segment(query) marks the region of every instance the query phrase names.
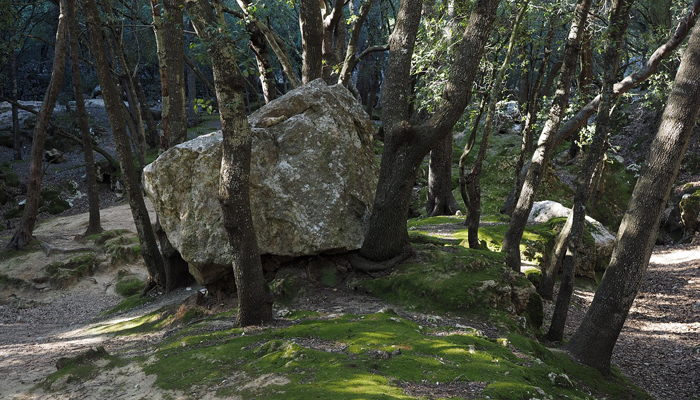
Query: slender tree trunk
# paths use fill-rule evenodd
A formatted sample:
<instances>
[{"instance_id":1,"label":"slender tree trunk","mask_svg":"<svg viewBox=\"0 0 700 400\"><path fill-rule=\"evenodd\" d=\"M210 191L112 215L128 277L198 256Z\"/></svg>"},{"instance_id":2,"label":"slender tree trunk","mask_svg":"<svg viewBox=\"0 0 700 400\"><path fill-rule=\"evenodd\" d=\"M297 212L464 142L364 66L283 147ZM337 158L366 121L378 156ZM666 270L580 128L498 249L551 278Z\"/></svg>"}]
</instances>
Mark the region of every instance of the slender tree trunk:
<instances>
[{"instance_id":1,"label":"slender tree trunk","mask_svg":"<svg viewBox=\"0 0 700 400\"><path fill-rule=\"evenodd\" d=\"M620 49L623 43L628 24L629 14L633 0L615 0L610 11L610 22L605 42L604 69L603 84L596 128L592 142L585 157L582 169L579 174L572 212L568 218L572 220L569 238L563 240L567 245L567 255L564 259L562 280L550 328L547 334L548 340L559 341L563 339L564 329L574 287L575 261L582 243L585 227L586 205L589 199L595 172L607 149L607 144L609 127L613 85L617 75L620 56Z\"/></svg>"},{"instance_id":2,"label":"slender tree trunk","mask_svg":"<svg viewBox=\"0 0 700 400\"><path fill-rule=\"evenodd\" d=\"M143 119L145 123L145 141L149 148L156 148L159 146L160 140L155 120L153 114L150 109L147 98L140 79L137 74L134 80L135 87Z\"/></svg>"},{"instance_id":3,"label":"slender tree trunk","mask_svg":"<svg viewBox=\"0 0 700 400\"><path fill-rule=\"evenodd\" d=\"M452 69L436 112L430 118L414 126L408 122L409 112L410 64L421 14L422 2L418 0L407 0L402 2L396 21L395 29L390 38L390 52L383 92L383 122L386 130L385 147L380 167L379 182L369 226L360 254L364 257L374 261L391 259L406 253L410 247L406 226L410 197L418 165L431 149L450 132L468 104L471 94L471 88L498 6L499 0L483 0L475 3L467 26L456 54Z\"/></svg>"},{"instance_id":4,"label":"slender tree trunk","mask_svg":"<svg viewBox=\"0 0 700 400\"><path fill-rule=\"evenodd\" d=\"M546 123L541 134L516 206L503 242L502 252L506 253L506 261L509 267L516 271L520 272L520 242L545 167L549 160L553 146L556 133L568 104L570 88L576 68L582 33L585 25L592 0L579 0L567 41L562 69L553 103Z\"/></svg>"},{"instance_id":5,"label":"slender tree trunk","mask_svg":"<svg viewBox=\"0 0 700 400\"><path fill-rule=\"evenodd\" d=\"M32 136L33 137L30 164L29 179L27 187L27 197L21 221L7 247L20 249L31 241L37 218L41 193L42 167L43 154L47 128L54 108L63 84L65 68L68 22L65 14L67 6L67 0L60 0L60 12L55 42L54 59L50 82L46 92Z\"/></svg>"},{"instance_id":6,"label":"slender tree trunk","mask_svg":"<svg viewBox=\"0 0 700 400\"><path fill-rule=\"evenodd\" d=\"M318 0L299 0L299 19L302 41L302 83L305 84L322 77L323 73L322 69L324 33L322 16Z\"/></svg>"},{"instance_id":7,"label":"slender tree trunk","mask_svg":"<svg viewBox=\"0 0 700 400\"><path fill-rule=\"evenodd\" d=\"M22 144L19 127L19 108L14 102L11 109L13 137L14 160L22 160ZM10 53L10 70L11 92L12 100L16 103L18 100L18 89L17 68L18 70L17 61L17 54L13 49Z\"/></svg>"},{"instance_id":8,"label":"slender tree trunk","mask_svg":"<svg viewBox=\"0 0 700 400\"><path fill-rule=\"evenodd\" d=\"M649 155L635 187L627 210L622 221L611 260L591 305L578 329L564 348L576 359L583 363L594 367L606 374L610 374L610 361L613 349L631 306L643 280L655 241L660 219L668 199L700 110L700 30L695 27L685 51L656 136L652 142Z\"/></svg>"},{"instance_id":9,"label":"slender tree trunk","mask_svg":"<svg viewBox=\"0 0 700 400\"><path fill-rule=\"evenodd\" d=\"M352 24L350 38L346 50L344 61L341 70L339 80L346 87L350 85L351 76L358 62L358 58L356 55L358 51L358 45L363 25L374 3L374 0L365 0L362 4L358 13Z\"/></svg>"},{"instance_id":10,"label":"slender tree trunk","mask_svg":"<svg viewBox=\"0 0 700 400\"><path fill-rule=\"evenodd\" d=\"M254 22L246 21L246 29L250 35L250 47L256 57L260 82L262 87L265 103L268 103L276 98L277 93L276 88L274 74L270 60L267 42L264 35Z\"/></svg>"},{"instance_id":11,"label":"slender tree trunk","mask_svg":"<svg viewBox=\"0 0 700 400\"><path fill-rule=\"evenodd\" d=\"M76 16L76 12L78 4L77 0L68 0L67 15L69 23L69 42L71 69L73 88L79 126L81 134L84 155L86 175L89 212L89 220L85 235L89 235L101 232L102 230L100 218L99 197L92 144L92 137L90 131L87 114L84 101L82 84L78 53L78 29Z\"/></svg>"},{"instance_id":12,"label":"slender tree trunk","mask_svg":"<svg viewBox=\"0 0 700 400\"><path fill-rule=\"evenodd\" d=\"M521 148L514 172L514 183L504 205L499 212L511 216L515 207L521 191L523 182L526 174L525 159L530 158L533 151L533 130L536 123L539 110L539 100L543 82L552 52L552 47L556 30L557 13L553 13L549 21L549 29L543 56L535 82L532 88L528 89L528 94L524 127L522 133Z\"/></svg>"},{"instance_id":13,"label":"slender tree trunk","mask_svg":"<svg viewBox=\"0 0 700 400\"><path fill-rule=\"evenodd\" d=\"M249 183L251 148L251 136L243 101L243 93L246 81L238 67L235 45L226 33L226 27L220 3L216 3L216 15L211 5L205 0L186 0L187 9L193 17L193 23L198 35L209 46L218 101L220 105L231 105L220 108L223 137L223 151L219 192L219 197L223 213L224 223L233 251L233 267L239 304L237 322L241 326L272 322L272 299L264 279L257 241L250 208Z\"/></svg>"},{"instance_id":14,"label":"slender tree trunk","mask_svg":"<svg viewBox=\"0 0 700 400\"><path fill-rule=\"evenodd\" d=\"M149 275L148 281L144 293L157 286L164 287L166 282L163 261L160 255L143 196L138 175L132 161L132 154L124 120L122 96L112 78L110 67L107 57L99 11L94 0L84 0L83 9L86 19L91 51L93 55L95 66L101 86L106 109L114 137L120 161L121 173L125 180L125 186L130 206L142 248L142 256L145 262Z\"/></svg>"},{"instance_id":15,"label":"slender tree trunk","mask_svg":"<svg viewBox=\"0 0 700 400\"><path fill-rule=\"evenodd\" d=\"M489 105L482 135L482 140L479 151L470 172L464 177L460 176L460 182L465 182L467 198L466 201L467 211L466 222L468 229L468 242L470 248L479 248L478 230L479 230L481 211L481 194L480 179L489 141L493 128L493 122L496 111L496 106L500 97L503 80L508 69L513 51L519 32L519 28L529 5L529 0L525 0L521 5L521 9L516 18L513 26L507 50L504 59L492 84L491 92L489 95ZM460 175L464 174L465 170L463 163L467 157L460 157Z\"/></svg>"},{"instance_id":16,"label":"slender tree trunk","mask_svg":"<svg viewBox=\"0 0 700 400\"><path fill-rule=\"evenodd\" d=\"M686 15L679 23L671 38L661 46L656 49L652 55L646 62L643 67L616 83L613 90L613 99L629 91L634 88L654 74L658 69L663 59L673 52L683 42L694 26L700 13L700 0L695 0L691 6L689 11ZM555 147L561 144L573 134L586 125L589 118L595 114L598 108L600 100L599 95L582 108L560 128L556 135Z\"/></svg>"}]
</instances>

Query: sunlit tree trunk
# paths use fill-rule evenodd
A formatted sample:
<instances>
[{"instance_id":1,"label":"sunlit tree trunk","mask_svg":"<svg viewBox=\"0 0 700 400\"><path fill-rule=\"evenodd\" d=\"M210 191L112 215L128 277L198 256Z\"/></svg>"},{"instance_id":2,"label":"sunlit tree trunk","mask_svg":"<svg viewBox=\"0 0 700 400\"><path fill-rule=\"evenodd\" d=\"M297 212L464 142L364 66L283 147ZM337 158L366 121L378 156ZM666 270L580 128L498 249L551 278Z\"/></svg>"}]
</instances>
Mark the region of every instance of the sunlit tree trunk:
<instances>
[{"instance_id":1,"label":"sunlit tree trunk","mask_svg":"<svg viewBox=\"0 0 700 400\"><path fill-rule=\"evenodd\" d=\"M264 279L255 230L250 209L249 180L251 153L251 135L245 111L243 96L245 80L238 66L235 45L227 34L224 18L220 3L215 3L216 11L207 0L186 0L187 10L193 18L193 23L199 37L208 46L213 68L217 99L220 105L220 114L223 136L223 153L220 173L219 198L222 207L224 223L233 252L233 267L239 304L238 303L237 325L244 326L271 322L272 318L272 299Z\"/></svg>"},{"instance_id":2,"label":"sunlit tree trunk","mask_svg":"<svg viewBox=\"0 0 700 400\"><path fill-rule=\"evenodd\" d=\"M576 359L583 363L594 367L606 374L610 374L610 361L613 349L631 306L643 280L654 245L660 220L700 111L700 30L695 28L684 53L659 128L651 146L649 155L641 172L620 227L610 263L596 292L592 303L579 327L564 348Z\"/></svg>"},{"instance_id":3,"label":"sunlit tree trunk","mask_svg":"<svg viewBox=\"0 0 700 400\"><path fill-rule=\"evenodd\" d=\"M560 240L567 244L564 258L562 279L550 327L546 337L554 342L562 340L568 311L574 287L575 264L583 239L586 220L586 205L589 199L595 173L606 153L609 128L613 86L617 75L621 49L627 28L632 0L615 0L612 5L610 13L610 22L605 40L604 69L603 84L596 128L592 141L588 147L581 170L578 177L573 209L568 218L572 222L566 221L571 227L568 237ZM553 254L552 258L563 258L558 254ZM556 271L552 271L551 281Z\"/></svg>"},{"instance_id":4,"label":"sunlit tree trunk","mask_svg":"<svg viewBox=\"0 0 700 400\"><path fill-rule=\"evenodd\" d=\"M533 155L520 195L504 238L502 250L506 255L506 261L509 267L516 271L520 272L520 243L528 217L533 205L535 195L546 166L550 159L555 137L568 104L570 88L576 69L582 34L585 26L592 0L579 0L575 12L565 50L564 61L555 96L550 110L548 119L540 135L537 147Z\"/></svg>"},{"instance_id":5,"label":"sunlit tree trunk","mask_svg":"<svg viewBox=\"0 0 700 400\"><path fill-rule=\"evenodd\" d=\"M479 0L474 5L468 25L463 34L445 89L434 114L423 122L414 125L409 122L409 109L410 65L421 15L422 2L417 0L407 0L402 2L396 21L395 29L390 38L390 52L383 92L383 123L386 131L384 152L381 160L379 182L367 233L360 254L365 258L376 261L396 258L411 251L406 226L409 203L418 165L432 148L449 133L463 112L471 96L471 87L499 4L499 0Z\"/></svg>"},{"instance_id":6,"label":"sunlit tree trunk","mask_svg":"<svg viewBox=\"0 0 700 400\"><path fill-rule=\"evenodd\" d=\"M43 153L47 129L54 108L63 84L67 50L68 22L66 16L67 0L61 0L59 4L60 8L59 18L55 40L53 67L50 82L43 100L42 104L32 136L32 146L30 162L29 179L27 187L27 197L21 221L7 247L20 249L31 241L37 218L40 200L41 190Z\"/></svg>"}]
</instances>

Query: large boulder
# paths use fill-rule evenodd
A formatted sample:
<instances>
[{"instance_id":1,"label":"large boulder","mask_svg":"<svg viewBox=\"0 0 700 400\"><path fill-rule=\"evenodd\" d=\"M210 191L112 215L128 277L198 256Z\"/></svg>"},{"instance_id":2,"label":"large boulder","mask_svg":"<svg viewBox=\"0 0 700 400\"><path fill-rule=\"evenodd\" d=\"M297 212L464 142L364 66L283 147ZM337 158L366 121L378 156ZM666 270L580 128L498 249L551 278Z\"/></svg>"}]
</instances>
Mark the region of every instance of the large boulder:
<instances>
[{"instance_id":1,"label":"large boulder","mask_svg":"<svg viewBox=\"0 0 700 400\"><path fill-rule=\"evenodd\" d=\"M612 233L599 222L586 215L586 234L584 237L583 244L577 257L576 268L577 275L595 279L595 272L605 269L609 262L616 239ZM546 223L555 218L568 217L572 210L557 202L548 200L534 203L528 219L528 224ZM552 246L547 246L547 248L552 248Z\"/></svg>"},{"instance_id":2,"label":"large boulder","mask_svg":"<svg viewBox=\"0 0 700 400\"><path fill-rule=\"evenodd\" d=\"M363 242L365 224L370 214L376 188L378 172L372 143L372 128L369 118L347 89L340 85L328 86L318 80L301 87L261 108L249 117L252 132L251 191L251 208L261 254L297 256L347 251L359 248ZM153 202L161 224L172 244L189 264L191 272L200 284L205 285L231 278L232 250L228 242L217 197L218 193L222 133L218 131L192 140L170 149L144 169L144 187Z\"/></svg>"}]
</instances>

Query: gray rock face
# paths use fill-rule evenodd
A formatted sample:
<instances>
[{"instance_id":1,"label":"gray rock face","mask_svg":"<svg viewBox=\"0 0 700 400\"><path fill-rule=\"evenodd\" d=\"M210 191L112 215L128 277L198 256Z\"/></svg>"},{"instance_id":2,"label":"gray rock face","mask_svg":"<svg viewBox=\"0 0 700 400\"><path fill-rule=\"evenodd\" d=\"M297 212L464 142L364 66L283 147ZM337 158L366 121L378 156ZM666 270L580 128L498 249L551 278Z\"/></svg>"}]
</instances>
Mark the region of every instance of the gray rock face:
<instances>
[{"instance_id":1,"label":"gray rock face","mask_svg":"<svg viewBox=\"0 0 700 400\"><path fill-rule=\"evenodd\" d=\"M263 107L248 118L252 130L251 193L251 207L261 254L295 256L352 250L359 248L364 238L365 223L370 214L376 188L378 171L375 161L370 120L349 92L341 86L328 86L318 80L295 90ZM222 216L217 198L221 157L221 132L216 132L184 143L165 152L144 170L144 186L155 207L161 223L170 241L188 263L191 271L200 284L206 285L231 274L231 250L222 222Z\"/></svg>"},{"instance_id":2,"label":"gray rock face","mask_svg":"<svg viewBox=\"0 0 700 400\"><path fill-rule=\"evenodd\" d=\"M604 270L608 265L616 239L614 235L607 230L601 223L586 215L586 230L591 234L594 243L587 243L585 238L581 251L577 259L576 268L577 275L588 277L595 279L595 270ZM563 217L567 217L571 213L571 209L564 206L557 202L551 201L534 202L527 224L545 223L554 218Z\"/></svg>"}]
</instances>

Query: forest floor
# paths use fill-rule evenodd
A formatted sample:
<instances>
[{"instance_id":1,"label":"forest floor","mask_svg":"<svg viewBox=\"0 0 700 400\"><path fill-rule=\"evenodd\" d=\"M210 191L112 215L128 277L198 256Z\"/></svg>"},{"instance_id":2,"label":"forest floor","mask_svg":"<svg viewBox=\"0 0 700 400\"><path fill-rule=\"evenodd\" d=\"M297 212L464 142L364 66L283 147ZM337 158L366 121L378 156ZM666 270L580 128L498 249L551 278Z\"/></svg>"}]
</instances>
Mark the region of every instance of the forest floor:
<instances>
[{"instance_id":1,"label":"forest floor","mask_svg":"<svg viewBox=\"0 0 700 400\"><path fill-rule=\"evenodd\" d=\"M140 370L102 374L99 378L81 385L61 388L60 395L35 388L45 377L56 370L56 362L59 357L73 356L95 346L104 346L109 353L130 356L147 354L150 347L164 336L166 332L127 336L95 335L89 330L107 321L98 315L123 300L114 290L118 272L125 270L142 277L146 274L143 265L136 262L105 270L78 282L75 286L58 290L32 290L12 296L6 292L0 302L0 399L67 399L90 398L95 388L114 387L119 393L115 398L143 398L156 399L168 397L154 385L155 377ZM613 361L626 376L657 399L688 399L700 397L700 245L656 247L641 290L631 310L614 352ZM75 199L73 208L54 218L46 213L35 234L42 241L58 248L80 246L72 239L83 232L87 223L86 197ZM304 309L333 311L337 309L358 314L374 313L386 306L384 301L346 290L325 290L308 297L315 300L304 305ZM102 226L106 230L126 228L134 230L129 206L106 185L101 185ZM66 163L48 166L44 178L45 184L59 184L67 179L80 184L79 190L85 193L80 151L68 151ZM119 316L124 319L146 314L166 305L182 303L199 288L193 286L190 291L182 289ZM575 293L565 334L569 336L578 325L593 297L592 289L578 287ZM109 126L98 104L90 109L96 125ZM13 169L26 181L27 161L13 164ZM0 161L12 161L12 150L0 145ZM6 221L8 230L0 231L3 245L17 221ZM441 396L436 388L423 388L422 396ZM110 140L108 132L98 139L103 147L108 148ZM51 261L42 257L31 262L36 265L45 265ZM545 301L547 316L551 314L553 302ZM24 156L28 157L29 149L25 147Z\"/></svg>"},{"instance_id":2,"label":"forest floor","mask_svg":"<svg viewBox=\"0 0 700 400\"><path fill-rule=\"evenodd\" d=\"M96 388L112 387L118 390L119 398L163 398L164 394L154 384L155 377L138 370L114 372L77 386L68 386L59 392L44 392L35 386L55 370L59 357L74 356L92 347L103 346L111 354L131 356L148 354L151 346L160 341L167 332L125 336L89 333L96 325L108 323L99 314L117 304L122 298L113 291L118 270L110 269L81 280L75 286L59 290L21 292L11 303L0 306L0 386L3 398L16 399L89 398ZM634 304L614 352L613 361L628 378L658 399L690 399L700 394L700 247L695 244L670 248L664 247L655 249L643 287ZM385 302L353 291L340 289L332 291L325 290L309 295L302 309L331 312L337 310L361 315L374 313L386 306ZM87 223L87 215L49 220L40 225L35 234L39 239L55 247L70 248L73 237L81 233ZM188 290L182 289L117 317L123 320L148 313L166 305L182 303L199 288L193 287ZM567 335L571 334L582 317L593 295L591 291L578 288L575 293L567 327ZM132 224L127 204L102 210L104 229L119 229ZM139 262L118 267L143 276L146 270ZM545 308L550 312L554 304L545 301ZM34 260L44 266L48 260Z\"/></svg>"}]
</instances>

